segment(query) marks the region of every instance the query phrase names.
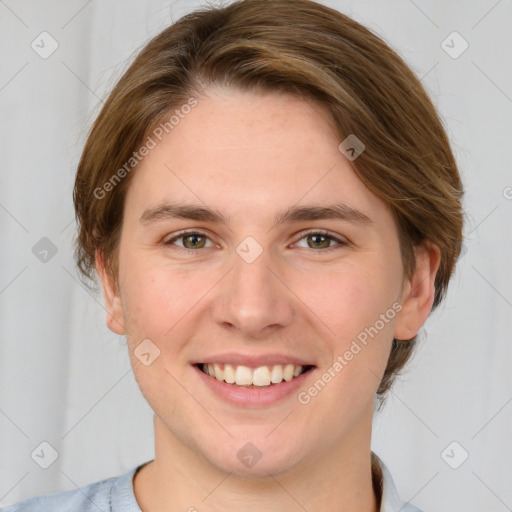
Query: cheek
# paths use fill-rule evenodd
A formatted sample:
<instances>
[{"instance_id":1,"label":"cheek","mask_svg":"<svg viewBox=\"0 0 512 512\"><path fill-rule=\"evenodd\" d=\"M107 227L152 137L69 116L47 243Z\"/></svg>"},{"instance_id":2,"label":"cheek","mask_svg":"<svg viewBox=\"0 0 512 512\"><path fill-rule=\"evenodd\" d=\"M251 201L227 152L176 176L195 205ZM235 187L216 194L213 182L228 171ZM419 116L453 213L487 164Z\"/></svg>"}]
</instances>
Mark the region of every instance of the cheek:
<instances>
[{"instance_id":1,"label":"cheek","mask_svg":"<svg viewBox=\"0 0 512 512\"><path fill-rule=\"evenodd\" d=\"M186 406L190 401L180 402L181 387L175 382L182 379L181 368L184 363L183 349L193 332L193 325L188 322L192 316L199 300L204 294L205 280L198 275L179 271L166 265L159 264L149 257L141 257L126 258L124 263L129 272L124 274L122 284L123 311L127 328L130 357L135 378L144 397L160 417L176 417L187 416ZM148 366L144 365L136 356L138 345L148 338L159 350L158 355ZM152 358L156 349L149 345L148 349ZM168 398L170 392L175 399Z\"/></svg>"},{"instance_id":2,"label":"cheek","mask_svg":"<svg viewBox=\"0 0 512 512\"><path fill-rule=\"evenodd\" d=\"M325 369L336 376L326 375L324 380L334 383L329 385L323 399L330 403L330 407L341 411L354 410L372 401L387 363L393 337L394 320L396 313L400 274L393 266L378 266L374 260L373 265L347 266L341 271L311 275L307 279L303 289L298 295L308 297L306 303L321 321L318 326L325 325L329 328L321 331L326 333L322 340L326 344L331 357Z\"/></svg>"},{"instance_id":3,"label":"cheek","mask_svg":"<svg viewBox=\"0 0 512 512\"><path fill-rule=\"evenodd\" d=\"M185 319L208 289L210 281L214 282L213 276L210 276L178 269L148 254L140 253L139 255L127 256L124 261L124 268L120 267L123 306L123 310L128 331L135 334L157 339L162 339L167 336L172 337L174 327L179 325L181 332L186 326Z\"/></svg>"},{"instance_id":4,"label":"cheek","mask_svg":"<svg viewBox=\"0 0 512 512\"><path fill-rule=\"evenodd\" d=\"M379 330L392 331L392 321L394 317L393 305L398 297L400 277L394 272L392 267L379 266L374 262L370 265L348 265L336 271L328 272L322 271L307 274L307 278L303 280L301 291L298 295L305 298L304 302L326 326L330 335L336 339L341 348L353 339L366 328L373 326L378 320L390 310L390 314L386 318L385 327L378 323Z\"/></svg>"}]
</instances>

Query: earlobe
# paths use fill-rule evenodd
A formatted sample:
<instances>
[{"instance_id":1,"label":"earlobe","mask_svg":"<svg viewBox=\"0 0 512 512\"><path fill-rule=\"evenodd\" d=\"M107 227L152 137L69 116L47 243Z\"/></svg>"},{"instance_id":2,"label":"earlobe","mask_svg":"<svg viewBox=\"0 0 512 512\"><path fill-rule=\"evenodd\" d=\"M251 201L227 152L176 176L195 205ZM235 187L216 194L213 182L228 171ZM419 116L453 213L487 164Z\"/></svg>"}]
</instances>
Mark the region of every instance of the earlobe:
<instances>
[{"instance_id":1,"label":"earlobe","mask_svg":"<svg viewBox=\"0 0 512 512\"><path fill-rule=\"evenodd\" d=\"M105 261L100 251L96 249L95 256L95 262L96 270L101 282L106 312L106 323L109 329L116 334L123 335L126 333L124 325L124 319L121 298L117 287L110 273L106 267Z\"/></svg>"},{"instance_id":2,"label":"earlobe","mask_svg":"<svg viewBox=\"0 0 512 512\"><path fill-rule=\"evenodd\" d=\"M402 309L396 317L394 337L399 340L409 340L415 337L423 325L432 309L435 293L435 278L440 262L440 250L435 244L429 244L419 248L416 252L416 268L412 276L405 282L401 300Z\"/></svg>"}]
</instances>

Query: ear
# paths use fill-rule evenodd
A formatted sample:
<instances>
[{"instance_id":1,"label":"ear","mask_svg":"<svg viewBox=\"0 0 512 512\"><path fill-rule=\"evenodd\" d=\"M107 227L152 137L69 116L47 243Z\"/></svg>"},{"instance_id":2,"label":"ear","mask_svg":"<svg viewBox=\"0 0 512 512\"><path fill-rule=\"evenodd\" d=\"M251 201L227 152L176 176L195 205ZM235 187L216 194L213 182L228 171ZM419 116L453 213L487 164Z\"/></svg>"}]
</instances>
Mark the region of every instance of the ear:
<instances>
[{"instance_id":1,"label":"ear","mask_svg":"<svg viewBox=\"0 0 512 512\"><path fill-rule=\"evenodd\" d=\"M125 335L124 318L122 304L118 288L111 274L106 267L104 258L100 251L96 249L95 256L95 265L97 273L101 281L106 312L106 323L109 329L115 333L121 335Z\"/></svg>"},{"instance_id":2,"label":"ear","mask_svg":"<svg viewBox=\"0 0 512 512\"><path fill-rule=\"evenodd\" d=\"M412 276L404 282L401 300L402 308L396 317L394 332L394 337L399 340L409 340L416 336L423 325L432 309L435 293L435 278L440 262L440 250L435 244L428 244L416 250L416 268Z\"/></svg>"}]
</instances>

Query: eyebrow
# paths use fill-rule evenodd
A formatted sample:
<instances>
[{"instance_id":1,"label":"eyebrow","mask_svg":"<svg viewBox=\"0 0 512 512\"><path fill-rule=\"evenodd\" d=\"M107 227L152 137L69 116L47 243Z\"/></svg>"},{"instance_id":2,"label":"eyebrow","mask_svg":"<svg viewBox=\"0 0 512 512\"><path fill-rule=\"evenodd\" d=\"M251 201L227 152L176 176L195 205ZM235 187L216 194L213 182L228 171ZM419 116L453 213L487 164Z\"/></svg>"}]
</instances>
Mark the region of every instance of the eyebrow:
<instances>
[{"instance_id":1,"label":"eyebrow","mask_svg":"<svg viewBox=\"0 0 512 512\"><path fill-rule=\"evenodd\" d=\"M371 224L372 220L364 213L346 204L340 203L335 203L324 206L313 205L299 206L293 206L278 213L274 219L274 223L278 225L286 223L320 220L340 220L360 224ZM172 219L186 219L227 225L229 219L218 210L200 205L190 204L174 204L166 203L155 207L145 210L140 218L140 222L145 225L152 224L161 221Z\"/></svg>"}]
</instances>

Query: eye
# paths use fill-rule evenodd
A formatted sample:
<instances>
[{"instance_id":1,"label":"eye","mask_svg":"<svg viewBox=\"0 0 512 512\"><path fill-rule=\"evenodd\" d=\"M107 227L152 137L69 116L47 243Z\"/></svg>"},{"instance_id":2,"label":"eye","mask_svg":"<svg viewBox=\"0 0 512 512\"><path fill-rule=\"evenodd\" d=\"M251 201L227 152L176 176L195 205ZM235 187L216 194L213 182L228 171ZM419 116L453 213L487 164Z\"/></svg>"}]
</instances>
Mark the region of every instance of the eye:
<instances>
[{"instance_id":1,"label":"eye","mask_svg":"<svg viewBox=\"0 0 512 512\"><path fill-rule=\"evenodd\" d=\"M304 234L298 241L306 240L307 246L303 247L316 250L321 249L325 252L327 250L339 248L338 246L348 246L348 241L333 235L326 231L320 230L313 230ZM181 232L164 242L165 245L176 246L185 250L191 250L202 249L215 246L205 233L193 231ZM337 244L332 246L332 241ZM181 241L181 245L175 242ZM210 245L206 244L210 241Z\"/></svg>"},{"instance_id":2,"label":"eye","mask_svg":"<svg viewBox=\"0 0 512 512\"><path fill-rule=\"evenodd\" d=\"M206 242L209 241L211 242L206 234L199 232L182 232L170 239L165 242L165 245L178 245L173 242L175 242L182 239L182 245L177 246L187 250L200 249L213 246L213 244L206 246Z\"/></svg>"},{"instance_id":3,"label":"eye","mask_svg":"<svg viewBox=\"0 0 512 512\"><path fill-rule=\"evenodd\" d=\"M345 240L335 236L326 231L320 230L321 231L312 231L305 233L299 241L306 240L307 246L306 248L319 249L331 249L340 248L337 246L347 246L348 242ZM333 241L337 243L334 247L330 246Z\"/></svg>"}]
</instances>

